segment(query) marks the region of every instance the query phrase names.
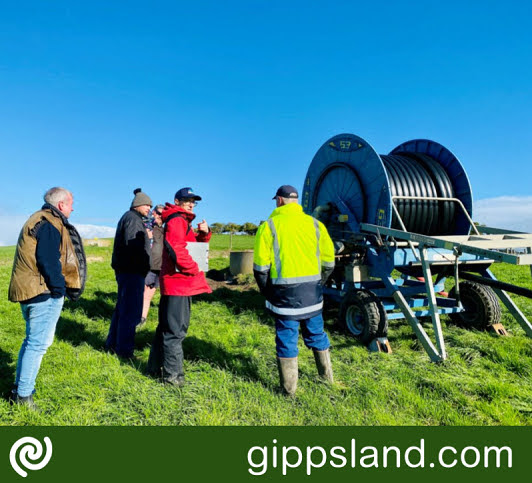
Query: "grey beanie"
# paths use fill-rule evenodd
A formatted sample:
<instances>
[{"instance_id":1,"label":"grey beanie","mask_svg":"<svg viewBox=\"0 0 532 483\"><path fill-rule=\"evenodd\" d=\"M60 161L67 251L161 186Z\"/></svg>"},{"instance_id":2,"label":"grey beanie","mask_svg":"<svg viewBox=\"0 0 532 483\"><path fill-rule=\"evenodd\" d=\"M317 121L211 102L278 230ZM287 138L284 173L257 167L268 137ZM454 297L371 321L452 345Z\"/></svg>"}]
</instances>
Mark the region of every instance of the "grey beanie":
<instances>
[{"instance_id":1,"label":"grey beanie","mask_svg":"<svg viewBox=\"0 0 532 483\"><path fill-rule=\"evenodd\" d=\"M141 191L141 188L137 188L133 192L135 196L131 204L130 208L134 208L144 205L154 206L153 205L152 201L149 196Z\"/></svg>"}]
</instances>

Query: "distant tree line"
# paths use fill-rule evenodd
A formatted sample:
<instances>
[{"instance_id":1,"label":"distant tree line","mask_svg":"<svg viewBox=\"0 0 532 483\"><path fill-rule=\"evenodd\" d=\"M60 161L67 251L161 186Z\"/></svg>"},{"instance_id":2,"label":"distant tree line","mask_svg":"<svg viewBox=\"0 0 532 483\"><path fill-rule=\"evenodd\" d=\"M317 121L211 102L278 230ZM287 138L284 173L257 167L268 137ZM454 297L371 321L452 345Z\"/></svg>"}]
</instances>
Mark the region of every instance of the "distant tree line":
<instances>
[{"instance_id":1,"label":"distant tree line","mask_svg":"<svg viewBox=\"0 0 532 483\"><path fill-rule=\"evenodd\" d=\"M229 223L226 224L217 222L210 224L210 228L213 234L220 234L227 233L232 235L236 233L244 233L248 235L255 235L258 229L258 226L251 222L247 222L243 224Z\"/></svg>"}]
</instances>

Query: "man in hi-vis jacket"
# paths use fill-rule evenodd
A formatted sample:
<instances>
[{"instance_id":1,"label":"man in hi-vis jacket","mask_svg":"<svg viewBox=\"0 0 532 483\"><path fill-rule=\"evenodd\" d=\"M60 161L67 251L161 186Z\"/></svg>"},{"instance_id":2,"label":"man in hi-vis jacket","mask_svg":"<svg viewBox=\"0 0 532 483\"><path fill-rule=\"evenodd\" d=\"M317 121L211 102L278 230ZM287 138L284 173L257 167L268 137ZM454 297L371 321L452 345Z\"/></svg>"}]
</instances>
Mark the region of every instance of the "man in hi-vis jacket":
<instances>
[{"instance_id":1,"label":"man in hi-vis jacket","mask_svg":"<svg viewBox=\"0 0 532 483\"><path fill-rule=\"evenodd\" d=\"M254 275L261 292L266 298L266 306L275 318L276 326L276 348L281 387L286 395L293 396L297 388L298 372L298 330L300 325L305 345L313 350L319 376L332 383L333 377L329 351L330 342L324 330L324 323L322 315L323 297L322 285L333 271L334 265L334 249L332 241L325 227L321 222L306 214L298 203L298 192L293 186L283 185L277 191L275 198L277 208L273 211L268 220L259 227L256 237L254 251Z\"/></svg>"}]
</instances>

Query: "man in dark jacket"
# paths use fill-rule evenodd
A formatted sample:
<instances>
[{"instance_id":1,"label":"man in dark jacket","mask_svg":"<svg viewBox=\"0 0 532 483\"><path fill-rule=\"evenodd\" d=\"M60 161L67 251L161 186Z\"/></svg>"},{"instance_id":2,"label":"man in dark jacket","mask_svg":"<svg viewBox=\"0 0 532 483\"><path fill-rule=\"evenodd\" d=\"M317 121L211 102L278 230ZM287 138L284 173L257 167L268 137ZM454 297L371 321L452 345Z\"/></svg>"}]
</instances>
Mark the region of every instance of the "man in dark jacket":
<instances>
[{"instance_id":1,"label":"man in dark jacket","mask_svg":"<svg viewBox=\"0 0 532 483\"><path fill-rule=\"evenodd\" d=\"M175 204L166 203L162 216L165 223L162 265L160 277L161 299L159 307L159 322L151 349L148 364L148 372L152 375L161 376L165 382L179 387L184 384L183 355L182 343L188 330L190 318L191 296L199 294L212 292L206 281L205 276L187 249L187 243L208 242L211 237L211 232L205 220L198 224L197 234L192 228L192 222L195 218L194 207L201 198L188 187L177 191L174 198Z\"/></svg>"},{"instance_id":2,"label":"man in dark jacket","mask_svg":"<svg viewBox=\"0 0 532 483\"><path fill-rule=\"evenodd\" d=\"M111 264L115 272L118 287L117 302L112 318L106 345L106 349L124 358L132 358L134 346L135 328L140 322L142 314L143 301L144 281L150 267L150 240L142 218L147 216L152 206L152 200L139 188L134 191L135 196L128 211L123 215L118 224L115 237Z\"/></svg>"},{"instance_id":3,"label":"man in dark jacket","mask_svg":"<svg viewBox=\"0 0 532 483\"><path fill-rule=\"evenodd\" d=\"M25 405L32 409L37 409L33 399L35 383L42 359L48 348L53 342L56 327L63 305L65 295L72 300L77 300L83 292L86 276L86 261L81 238L75 227L68 222L68 218L73 210L73 197L70 191L56 186L46 192L42 209L31 216L22 228L17 244L9 290L9 301L19 302L26 325L26 336L19 351L13 395L16 403Z\"/></svg>"}]
</instances>

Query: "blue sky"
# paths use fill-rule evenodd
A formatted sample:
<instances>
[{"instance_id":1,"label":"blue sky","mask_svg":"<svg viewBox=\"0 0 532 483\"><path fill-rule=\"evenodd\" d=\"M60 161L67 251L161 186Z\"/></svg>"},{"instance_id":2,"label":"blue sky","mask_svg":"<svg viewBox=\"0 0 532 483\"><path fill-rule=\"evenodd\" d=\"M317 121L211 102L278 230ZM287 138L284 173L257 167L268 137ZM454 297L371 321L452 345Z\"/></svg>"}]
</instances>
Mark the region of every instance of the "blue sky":
<instances>
[{"instance_id":1,"label":"blue sky","mask_svg":"<svg viewBox=\"0 0 532 483\"><path fill-rule=\"evenodd\" d=\"M259 222L273 210L272 196L279 184L290 183L300 188L313 155L330 136L347 131L367 139L381 154L412 138L430 138L453 150L466 168L484 222L497 211L501 222L532 230L532 61L532 33L529 25L532 9L527 1L370 2L250 1L213 2L108 2L45 2L3 3L0 19L0 156L2 167L0 211L1 244L13 243L25 217L40 207L45 189L60 184L75 192L74 224L114 226L131 201L133 189L140 186L157 202L170 201L178 187L191 186L205 198L196 211L209 222Z\"/></svg>"}]
</instances>

